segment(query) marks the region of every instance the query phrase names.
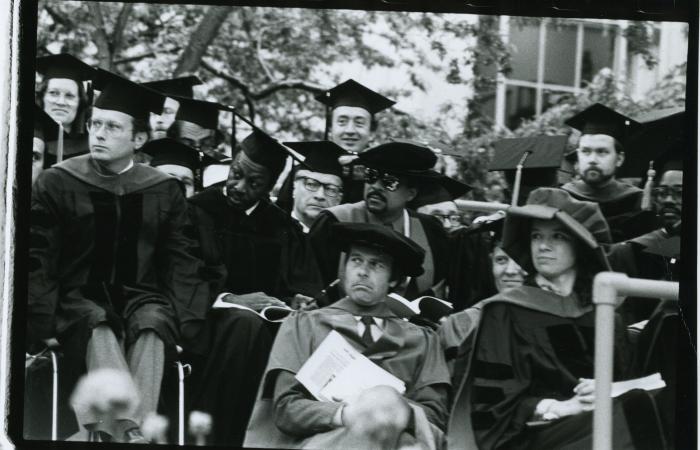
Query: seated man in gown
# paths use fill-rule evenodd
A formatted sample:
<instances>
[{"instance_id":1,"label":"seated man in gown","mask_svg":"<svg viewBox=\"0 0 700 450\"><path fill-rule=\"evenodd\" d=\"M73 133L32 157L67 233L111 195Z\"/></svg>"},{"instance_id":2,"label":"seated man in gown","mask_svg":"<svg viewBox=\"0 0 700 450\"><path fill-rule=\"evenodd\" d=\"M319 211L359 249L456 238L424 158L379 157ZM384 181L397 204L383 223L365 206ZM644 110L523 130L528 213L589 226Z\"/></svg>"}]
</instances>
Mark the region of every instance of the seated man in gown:
<instances>
[{"instance_id":1,"label":"seated man in gown","mask_svg":"<svg viewBox=\"0 0 700 450\"><path fill-rule=\"evenodd\" d=\"M412 241L389 228L374 224L345 223L333 225L334 235L346 251L341 280L347 296L332 305L321 309L294 313L282 324L274 344L245 440L245 446L288 448L397 448L418 444L425 448L438 448L442 440L449 386L449 377L436 334L432 331L410 323L396 316L385 303L386 295L406 276L414 277L421 274L424 250ZM378 365L405 383L406 392L402 395L392 387L379 386L362 391L356 398L345 402L318 402L294 377L329 333L334 329L356 349Z\"/></svg>"}]
</instances>

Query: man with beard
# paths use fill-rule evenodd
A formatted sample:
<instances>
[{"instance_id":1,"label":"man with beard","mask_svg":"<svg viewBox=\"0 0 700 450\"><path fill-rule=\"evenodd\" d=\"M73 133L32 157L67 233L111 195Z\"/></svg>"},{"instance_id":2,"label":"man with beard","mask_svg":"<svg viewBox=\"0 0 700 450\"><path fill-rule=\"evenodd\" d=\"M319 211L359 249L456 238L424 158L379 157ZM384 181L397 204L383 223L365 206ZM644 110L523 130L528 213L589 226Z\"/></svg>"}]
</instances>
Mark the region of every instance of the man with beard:
<instances>
[{"instance_id":1,"label":"man with beard","mask_svg":"<svg viewBox=\"0 0 700 450\"><path fill-rule=\"evenodd\" d=\"M218 295L218 301L242 306L258 311L268 306L302 306L321 290L322 286L313 253L299 224L289 215L270 202L269 194L289 154L284 146L258 128L254 128L252 133L243 140L232 162L225 186L210 186L189 199L190 213L212 281L211 290ZM216 308L208 312L210 326L203 330L199 338L200 346L187 356L199 370L193 373L192 388L188 390L188 407L212 414L215 428L208 443L235 446L240 446L276 329L253 312L229 308Z\"/></svg>"},{"instance_id":2,"label":"man with beard","mask_svg":"<svg viewBox=\"0 0 700 450\"><path fill-rule=\"evenodd\" d=\"M355 156L366 150L377 127L375 115L379 112L391 107L395 102L351 79L332 88L317 95L315 99L326 106L326 138L343 148L349 154L344 156L340 162L343 166L344 202L351 203L361 201L363 197L364 175L364 167L355 161ZM286 210L292 211L293 201L291 196L293 175L287 178L281 188L278 196L277 205Z\"/></svg>"},{"instance_id":3,"label":"man with beard","mask_svg":"<svg viewBox=\"0 0 700 450\"><path fill-rule=\"evenodd\" d=\"M300 223L304 232L307 234L313 222L322 210L340 204L343 197L342 167L338 161L338 157L347 153L340 147L331 141L312 141L308 142L294 142L284 143L305 157L305 164L313 168L313 170L302 167L295 171L294 180L294 205L291 216Z\"/></svg>"},{"instance_id":4,"label":"man with beard","mask_svg":"<svg viewBox=\"0 0 700 450\"><path fill-rule=\"evenodd\" d=\"M151 82L143 83L143 85L159 92L166 96L162 114L151 114L150 118L151 130L150 139L153 140L165 138L167 131L174 122L180 106L177 98L193 98L193 86L202 84L202 82L197 76L188 76L176 78L160 80Z\"/></svg>"},{"instance_id":5,"label":"man with beard","mask_svg":"<svg viewBox=\"0 0 700 450\"><path fill-rule=\"evenodd\" d=\"M576 151L578 173L581 179L567 183L561 187L571 194L575 199L597 202L610 227L614 242L618 242L635 236L636 230L628 232L629 225L641 211L642 190L638 188L615 179L616 170L622 166L625 160L624 144L639 128L639 123L601 104L597 103L569 119L565 123L582 132Z\"/></svg>"},{"instance_id":6,"label":"man with beard","mask_svg":"<svg viewBox=\"0 0 700 450\"><path fill-rule=\"evenodd\" d=\"M333 241L330 230L332 224L338 222L372 223L387 226L409 237L427 252L423 265L424 273L411 279L407 286L399 287L398 292L410 299L427 294L441 295L449 262L447 256L447 234L438 220L431 216L414 212L408 209L411 205L416 207L442 200L457 198L465 193L470 187L431 170L436 161L436 156L429 148L405 142L390 142L370 149L360 155L357 161L366 167L364 194L364 201L336 206L321 212L312 227L309 235L319 263L326 287L338 278L342 250Z\"/></svg>"},{"instance_id":7,"label":"man with beard","mask_svg":"<svg viewBox=\"0 0 700 450\"><path fill-rule=\"evenodd\" d=\"M88 125L90 154L74 157L42 172L35 183L32 199L27 341L29 353L34 353L49 338L56 337L61 345L65 367L72 375L61 379L64 386L70 386L81 373L112 367L133 376L140 404L137 410L122 413L111 423L101 422L99 414L87 405L75 405L75 413L81 428L110 441L145 443L139 427L146 416L156 411L165 369L175 356L176 343L188 346L200 319L198 311L210 303L208 285L202 282L199 274L204 265L191 254L197 243L186 236L187 217L185 200L175 180L150 167L133 162L134 151L146 141L148 133L148 114L161 112L164 98L158 93L103 70L97 70L94 86L102 92L95 102Z\"/></svg>"}]
</instances>

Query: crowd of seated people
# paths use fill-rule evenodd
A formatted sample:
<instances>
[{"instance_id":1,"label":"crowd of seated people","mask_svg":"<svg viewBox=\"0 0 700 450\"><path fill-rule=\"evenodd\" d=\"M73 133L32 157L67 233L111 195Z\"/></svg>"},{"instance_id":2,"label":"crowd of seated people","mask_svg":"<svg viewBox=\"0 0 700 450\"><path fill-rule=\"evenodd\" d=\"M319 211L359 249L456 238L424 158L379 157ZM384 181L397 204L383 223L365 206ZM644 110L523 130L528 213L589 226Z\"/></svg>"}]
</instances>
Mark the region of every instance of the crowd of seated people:
<instances>
[{"instance_id":1,"label":"crowd of seated people","mask_svg":"<svg viewBox=\"0 0 700 450\"><path fill-rule=\"evenodd\" d=\"M574 161L577 178L560 186L555 175L566 153L566 138L537 136L499 142L492 168L505 171L514 204L497 212L481 201L482 215L466 226L459 202L471 187L434 170L441 156L425 143L403 141L373 142L377 115L395 102L350 79L317 97L328 108L328 140L281 142L255 125L226 155L217 117L228 107L192 98L196 77L141 83L87 65L67 54L39 58L41 78L35 122L35 164L32 183L26 346L25 438L48 439L52 420L58 420L59 439L140 443L150 442L147 423L156 413L170 418L172 442L178 406L174 361L190 364L182 407L211 416L206 444L282 448L472 448L476 449L575 448L590 446L595 388L593 379L594 317L592 285L596 273L615 270L639 278L679 282L684 149L681 135L668 146L635 156L654 160L655 172L641 174L643 189L615 178L624 163L626 144L644 135L645 126L597 103L566 121L580 136L577 148L565 156ZM633 390L613 400L614 448L671 448L674 436L675 356L661 350L676 345L677 306L658 300L620 299L616 314L615 381L661 372L667 387L656 391ZM299 379L298 372L332 332L402 383L404 390L379 384L348 398L320 401ZM138 404L108 414L94 407L89 389L78 401L69 397L80 379L113 369L130 379L124 385ZM396 309L387 299L392 292L410 301L428 296L450 301L452 309L438 317ZM51 373L40 357L49 346L60 355L59 416L51 419ZM548 161L527 172L522 159L543 157ZM261 313L281 310L283 319L273 320ZM204 170L213 167L219 175L205 182ZM89 80L92 104L84 93ZM685 120L681 111L671 119Z\"/></svg>"}]
</instances>

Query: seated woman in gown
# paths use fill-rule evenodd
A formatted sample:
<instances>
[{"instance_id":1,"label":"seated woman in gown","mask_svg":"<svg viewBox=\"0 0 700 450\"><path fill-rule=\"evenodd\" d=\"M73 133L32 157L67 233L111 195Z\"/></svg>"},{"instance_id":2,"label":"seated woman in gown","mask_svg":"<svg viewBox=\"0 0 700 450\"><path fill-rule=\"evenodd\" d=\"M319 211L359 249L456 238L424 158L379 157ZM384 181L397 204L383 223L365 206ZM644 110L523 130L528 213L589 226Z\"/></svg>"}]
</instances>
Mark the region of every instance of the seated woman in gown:
<instances>
[{"instance_id":1,"label":"seated woman in gown","mask_svg":"<svg viewBox=\"0 0 700 450\"><path fill-rule=\"evenodd\" d=\"M484 301L479 322L473 336L461 345L472 347L460 351L462 358L455 363L462 374L456 393L447 433L448 448L513 449L538 448L590 448L594 394L593 374L594 312L591 301L592 278L598 272L609 268L600 244L610 241L609 229L597 205L591 202L577 201L561 189L541 188L531 193L525 206L510 208L505 220L503 242L504 250L529 273L523 286L506 290ZM654 401L647 392L635 390L616 398L613 409L613 448L665 448ZM615 342L615 379L622 379L628 369L624 327L617 326Z\"/></svg>"}]
</instances>

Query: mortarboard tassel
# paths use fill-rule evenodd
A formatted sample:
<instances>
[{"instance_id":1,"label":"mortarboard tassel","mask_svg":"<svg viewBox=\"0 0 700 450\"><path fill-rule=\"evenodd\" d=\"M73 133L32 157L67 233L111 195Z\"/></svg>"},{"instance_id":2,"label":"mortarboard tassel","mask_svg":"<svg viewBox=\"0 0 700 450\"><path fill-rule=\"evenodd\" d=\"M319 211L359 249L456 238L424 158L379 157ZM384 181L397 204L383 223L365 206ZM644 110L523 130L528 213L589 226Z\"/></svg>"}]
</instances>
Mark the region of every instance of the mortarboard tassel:
<instances>
[{"instance_id":1,"label":"mortarboard tassel","mask_svg":"<svg viewBox=\"0 0 700 450\"><path fill-rule=\"evenodd\" d=\"M524 163L531 153L531 151L526 151L522 156L516 167L516 174L514 183L513 194L511 201L511 206L517 206L520 189L522 175L522 171Z\"/></svg>"},{"instance_id":2,"label":"mortarboard tassel","mask_svg":"<svg viewBox=\"0 0 700 450\"><path fill-rule=\"evenodd\" d=\"M236 115L233 111L232 113L231 126L231 139L230 143L231 147L231 154L233 155L235 151L236 141Z\"/></svg>"},{"instance_id":3,"label":"mortarboard tassel","mask_svg":"<svg viewBox=\"0 0 700 450\"><path fill-rule=\"evenodd\" d=\"M647 179L644 186L643 191L643 195L641 205L641 209L645 211L649 211L652 207L651 202L651 193L653 186L653 182L656 172L653 167L655 161L650 161L649 168L647 172Z\"/></svg>"},{"instance_id":4,"label":"mortarboard tassel","mask_svg":"<svg viewBox=\"0 0 700 450\"><path fill-rule=\"evenodd\" d=\"M331 117L331 110L330 106L326 106L326 116L324 132L324 140L329 140L330 125Z\"/></svg>"},{"instance_id":5,"label":"mortarboard tassel","mask_svg":"<svg viewBox=\"0 0 700 450\"><path fill-rule=\"evenodd\" d=\"M87 81L87 105L92 106L94 102L94 92L93 85L91 81Z\"/></svg>"},{"instance_id":6,"label":"mortarboard tassel","mask_svg":"<svg viewBox=\"0 0 700 450\"><path fill-rule=\"evenodd\" d=\"M61 123L58 123L58 136L57 140L56 159L57 163L58 163L62 162L63 158L63 127Z\"/></svg>"}]
</instances>

